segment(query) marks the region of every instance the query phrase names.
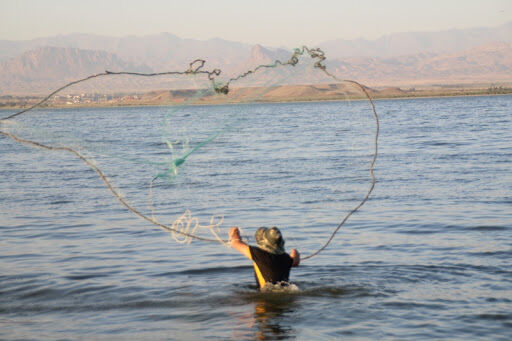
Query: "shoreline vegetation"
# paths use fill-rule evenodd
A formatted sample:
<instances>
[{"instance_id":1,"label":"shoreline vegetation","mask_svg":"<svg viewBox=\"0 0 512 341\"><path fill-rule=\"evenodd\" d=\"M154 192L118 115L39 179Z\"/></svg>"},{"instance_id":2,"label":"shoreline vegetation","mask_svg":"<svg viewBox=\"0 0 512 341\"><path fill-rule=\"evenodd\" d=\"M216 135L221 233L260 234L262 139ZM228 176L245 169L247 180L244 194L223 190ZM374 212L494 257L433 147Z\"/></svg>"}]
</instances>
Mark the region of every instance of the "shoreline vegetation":
<instances>
[{"instance_id":1,"label":"shoreline vegetation","mask_svg":"<svg viewBox=\"0 0 512 341\"><path fill-rule=\"evenodd\" d=\"M158 90L143 92L125 92L105 94L99 93L75 93L57 94L44 103L39 107L46 108L104 107L141 106L185 105L238 104L247 103L305 102L324 101L362 100L367 98L361 90L343 83L334 84L294 85L283 85L269 88L261 87L232 88L227 95L217 94L213 90L195 89L167 90ZM465 96L492 95L512 94L512 85L507 86L488 84L465 85L434 85L416 88L412 87L403 89L399 87L365 88L371 97L376 100L383 99L394 99ZM41 101L46 96L28 95L0 95L0 109L22 109L27 108Z\"/></svg>"}]
</instances>

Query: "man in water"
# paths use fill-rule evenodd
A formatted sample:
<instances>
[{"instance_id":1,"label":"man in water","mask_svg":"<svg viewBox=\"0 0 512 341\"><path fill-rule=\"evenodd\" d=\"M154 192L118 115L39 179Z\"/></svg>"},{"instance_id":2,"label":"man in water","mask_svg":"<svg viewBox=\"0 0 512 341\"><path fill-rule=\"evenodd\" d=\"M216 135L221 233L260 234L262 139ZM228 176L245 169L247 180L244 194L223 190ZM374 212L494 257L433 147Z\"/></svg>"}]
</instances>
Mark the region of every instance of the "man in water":
<instances>
[{"instance_id":1,"label":"man in water","mask_svg":"<svg viewBox=\"0 0 512 341\"><path fill-rule=\"evenodd\" d=\"M300 254L296 249L292 249L289 255L284 250L285 242L280 231L277 227L268 228L264 227L259 228L255 234L255 238L257 246L249 246L241 240L239 229L236 227L232 227L229 232L230 239L232 247L253 261L256 280L259 287L263 289L267 283L276 284L287 286L289 281L289 275L291 267L295 267L299 265L300 261Z\"/></svg>"}]
</instances>

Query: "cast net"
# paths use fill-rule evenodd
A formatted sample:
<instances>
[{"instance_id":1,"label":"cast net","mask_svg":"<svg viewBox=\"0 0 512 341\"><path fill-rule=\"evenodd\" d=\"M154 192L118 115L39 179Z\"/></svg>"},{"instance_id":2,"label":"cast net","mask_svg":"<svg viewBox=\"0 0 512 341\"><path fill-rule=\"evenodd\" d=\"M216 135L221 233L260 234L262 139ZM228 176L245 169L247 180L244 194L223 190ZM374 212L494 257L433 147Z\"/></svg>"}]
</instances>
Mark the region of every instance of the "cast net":
<instances>
[{"instance_id":1,"label":"cast net","mask_svg":"<svg viewBox=\"0 0 512 341\"><path fill-rule=\"evenodd\" d=\"M375 185L373 170L377 155L378 117L366 88L354 81L343 80L325 67L323 51L304 47L292 51L288 58L252 67L232 75L225 75L218 69L208 70L204 61L196 60L182 70L150 74L106 71L62 86L34 106L8 115L0 121L0 134L17 142L50 151L71 153L96 173L91 181L100 182L103 190L107 190L132 214L171 233L176 242L189 243L196 239L228 245L227 231L230 226L241 226L247 239L260 226L277 226L282 229L288 244L300 249L309 259L327 246L345 221L367 201ZM72 103L78 98L82 101L79 108Z\"/></svg>"}]
</instances>

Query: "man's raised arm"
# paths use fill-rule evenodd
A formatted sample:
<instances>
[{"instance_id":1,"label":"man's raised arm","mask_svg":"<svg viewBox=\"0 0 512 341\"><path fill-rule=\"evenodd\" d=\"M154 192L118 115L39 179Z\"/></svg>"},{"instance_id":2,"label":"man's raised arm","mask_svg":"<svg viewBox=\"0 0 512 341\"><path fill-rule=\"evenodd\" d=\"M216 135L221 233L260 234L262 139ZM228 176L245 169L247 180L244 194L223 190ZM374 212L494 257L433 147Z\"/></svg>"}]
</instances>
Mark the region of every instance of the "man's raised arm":
<instances>
[{"instance_id":1,"label":"man's raised arm","mask_svg":"<svg viewBox=\"0 0 512 341\"><path fill-rule=\"evenodd\" d=\"M238 228L236 227L232 227L229 232L231 247L238 251L242 254L246 256L247 258L252 259L249 248L249 246L242 241L240 236L240 232Z\"/></svg>"}]
</instances>

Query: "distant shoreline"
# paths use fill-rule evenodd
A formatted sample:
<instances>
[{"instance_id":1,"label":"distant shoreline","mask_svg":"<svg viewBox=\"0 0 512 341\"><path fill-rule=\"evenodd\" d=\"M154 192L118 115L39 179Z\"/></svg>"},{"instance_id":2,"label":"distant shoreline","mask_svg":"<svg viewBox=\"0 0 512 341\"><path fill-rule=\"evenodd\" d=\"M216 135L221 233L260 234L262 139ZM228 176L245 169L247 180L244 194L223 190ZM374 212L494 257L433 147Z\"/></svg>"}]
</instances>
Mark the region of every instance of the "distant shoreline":
<instances>
[{"instance_id":1,"label":"distant shoreline","mask_svg":"<svg viewBox=\"0 0 512 341\"><path fill-rule=\"evenodd\" d=\"M265 95L257 97L256 93L261 92L262 88L235 88L227 95L211 93L202 97L195 98L196 89L178 90L158 90L141 93L124 93L115 95L97 94L57 95L38 107L55 109L70 108L99 108L122 107L161 106L192 105L212 105L262 103L320 102L333 101L366 100L365 94L361 91L355 93L354 88L347 90L336 84L321 84L319 85L286 85L272 88ZM431 98L504 95L512 94L512 87L495 86L481 87L459 87L455 87L417 89L413 88L405 90L398 87L389 87L378 90L364 87L373 100ZM45 96L5 96L0 96L0 110L16 110L25 109L41 101Z\"/></svg>"}]
</instances>

